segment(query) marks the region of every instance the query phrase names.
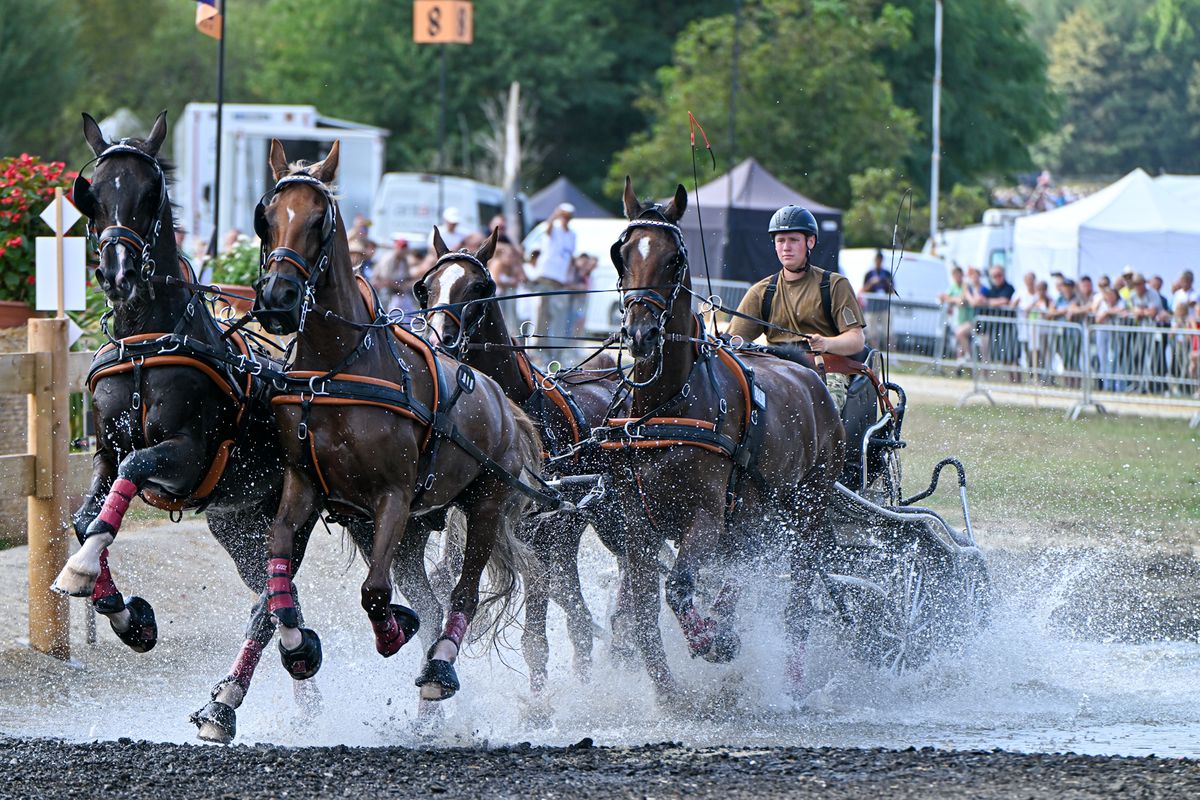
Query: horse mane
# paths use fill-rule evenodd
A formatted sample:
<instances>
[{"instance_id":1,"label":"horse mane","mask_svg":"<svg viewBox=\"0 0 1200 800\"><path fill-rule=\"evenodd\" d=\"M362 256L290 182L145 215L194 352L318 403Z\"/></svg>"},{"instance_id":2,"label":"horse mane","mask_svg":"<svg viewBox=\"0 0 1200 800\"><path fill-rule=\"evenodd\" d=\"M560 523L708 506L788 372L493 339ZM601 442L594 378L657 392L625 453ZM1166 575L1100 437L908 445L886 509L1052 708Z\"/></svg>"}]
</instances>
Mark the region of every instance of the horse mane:
<instances>
[{"instance_id":1,"label":"horse mane","mask_svg":"<svg viewBox=\"0 0 1200 800\"><path fill-rule=\"evenodd\" d=\"M284 177L289 177L297 175L304 175L310 177L315 177L308 170L318 162L311 162L303 159L299 159L289 163ZM324 185L334 199L341 199L337 191L337 184L329 183Z\"/></svg>"}]
</instances>

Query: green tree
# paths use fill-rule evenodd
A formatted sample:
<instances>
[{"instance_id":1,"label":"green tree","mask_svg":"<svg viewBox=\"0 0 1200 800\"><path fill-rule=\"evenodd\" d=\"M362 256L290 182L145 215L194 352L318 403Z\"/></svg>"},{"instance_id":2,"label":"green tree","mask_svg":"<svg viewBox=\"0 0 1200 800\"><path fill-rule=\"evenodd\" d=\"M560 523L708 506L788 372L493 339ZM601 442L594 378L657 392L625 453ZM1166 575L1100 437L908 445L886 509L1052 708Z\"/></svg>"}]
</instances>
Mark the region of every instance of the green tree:
<instances>
[{"instance_id":1,"label":"green tree","mask_svg":"<svg viewBox=\"0 0 1200 800\"><path fill-rule=\"evenodd\" d=\"M944 3L943 38L943 83L941 99L941 183L943 188L992 176L1030 167L1029 144L1054 126L1054 109L1045 74L1046 64L1042 49L1027 33L1028 16L1010 0L954 0ZM932 83L934 67L934 3L930 0L891 0L910 14L912 36L897 47L881 50L878 56L891 82L897 104L919 113L921 133L907 159L908 172L919 185L929 185L932 114Z\"/></svg>"},{"instance_id":2,"label":"green tree","mask_svg":"<svg viewBox=\"0 0 1200 800\"><path fill-rule=\"evenodd\" d=\"M1061 23L1050 44L1050 66L1047 74L1063 102L1059 133L1042 143L1050 165L1060 172L1077 175L1117 175L1140 166L1152 171L1194 172L1200 169L1200 152L1194 141L1200 130L1200 38L1189 36L1159 36L1160 28L1146 1L1139 15L1101 3L1081 6Z\"/></svg>"},{"instance_id":3,"label":"green tree","mask_svg":"<svg viewBox=\"0 0 1200 800\"><path fill-rule=\"evenodd\" d=\"M13 155L26 151L46 154L42 144L45 138L61 121L61 104L75 95L82 83L83 69L77 57L78 20L61 13L57 0L6 0L0 10L0 148L0 156Z\"/></svg>"},{"instance_id":4,"label":"green tree","mask_svg":"<svg viewBox=\"0 0 1200 800\"><path fill-rule=\"evenodd\" d=\"M465 171L476 156L474 132L487 124L483 104L507 91L510 81L521 81L523 97L537 104L536 135L550 147L541 174L524 176L528 188L535 189L561 172L580 176L603 169L605 135L621 107L626 86L616 86L612 78L616 55L606 37L615 33L613 12L603 4L581 4L571 0L476 0L474 7L474 43L469 46L444 46L447 65L447 155L453 170ZM390 169L433 170L438 157L439 67L442 47L412 43L412 4L381 0L362 0L337 5L319 0L268 0L264 17L254 36L264 64L251 81L255 92L279 102L309 102L332 114L389 128L388 163Z\"/></svg>"},{"instance_id":5,"label":"green tree","mask_svg":"<svg viewBox=\"0 0 1200 800\"><path fill-rule=\"evenodd\" d=\"M881 68L871 58L876 50L901 43L907 35L906 18L891 7L867 0L810 3L803 0L755 0L746 4L740 43L740 90L737 103L738 152L754 154L764 165L799 190L826 203L844 206L850 198L849 175L871 166L893 164L911 149L915 116L896 105ZM638 104L654 119L650 129L632 136L628 146L615 156L608 189L615 195L626 174L634 176L640 195L662 196L692 172L687 137L687 111L692 111L713 133L722 129L728 115L733 19L727 15L694 22L676 42L672 64L659 71L657 89L642 96Z\"/></svg>"}]
</instances>

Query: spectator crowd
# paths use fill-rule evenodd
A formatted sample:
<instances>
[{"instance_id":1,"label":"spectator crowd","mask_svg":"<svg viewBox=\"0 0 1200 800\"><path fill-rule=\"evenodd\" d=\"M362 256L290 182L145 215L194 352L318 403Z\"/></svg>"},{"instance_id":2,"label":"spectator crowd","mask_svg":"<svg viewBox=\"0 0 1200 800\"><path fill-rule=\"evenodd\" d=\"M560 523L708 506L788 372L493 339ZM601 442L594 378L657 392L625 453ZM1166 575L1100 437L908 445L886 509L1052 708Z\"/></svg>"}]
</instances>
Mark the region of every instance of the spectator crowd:
<instances>
[{"instance_id":1,"label":"spectator crowd","mask_svg":"<svg viewBox=\"0 0 1200 800\"><path fill-rule=\"evenodd\" d=\"M1040 383L1078 387L1085 371L1094 377L1098 388L1117 392L1168 393L1191 393L1200 398L1200 298L1192 270L1185 270L1168 289L1161 275L1148 277L1128 266L1117 277L1101 276L1094 282L1087 274L1076 280L1056 272L1049 283L1031 273L1024 274L1020 289L1008 282L1003 266L990 267L986 282L980 269L953 267L950 287L938 297L949 315L960 366L976 358L1005 370L1014 383L1029 377Z\"/></svg>"}]
</instances>

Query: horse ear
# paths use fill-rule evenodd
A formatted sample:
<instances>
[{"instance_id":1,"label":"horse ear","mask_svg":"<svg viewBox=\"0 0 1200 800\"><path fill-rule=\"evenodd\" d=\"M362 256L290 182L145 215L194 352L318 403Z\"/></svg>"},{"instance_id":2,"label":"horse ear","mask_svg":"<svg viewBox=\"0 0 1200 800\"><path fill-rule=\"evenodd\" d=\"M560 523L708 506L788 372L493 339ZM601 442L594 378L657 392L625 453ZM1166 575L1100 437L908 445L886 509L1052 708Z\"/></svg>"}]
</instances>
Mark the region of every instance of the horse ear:
<instances>
[{"instance_id":1,"label":"horse ear","mask_svg":"<svg viewBox=\"0 0 1200 800\"><path fill-rule=\"evenodd\" d=\"M489 260L493 257L498 242L499 226L493 228L491 234L484 242L475 254L477 259L486 265Z\"/></svg>"},{"instance_id":2,"label":"horse ear","mask_svg":"<svg viewBox=\"0 0 1200 800\"><path fill-rule=\"evenodd\" d=\"M633 220L640 212L640 203L633 189L630 176L627 175L625 185L623 196L624 209L627 219Z\"/></svg>"},{"instance_id":3,"label":"horse ear","mask_svg":"<svg viewBox=\"0 0 1200 800\"><path fill-rule=\"evenodd\" d=\"M285 176L288 170L288 166L287 157L282 144L278 139L272 138L270 146L269 157L269 162L274 178L277 182Z\"/></svg>"},{"instance_id":4,"label":"horse ear","mask_svg":"<svg viewBox=\"0 0 1200 800\"><path fill-rule=\"evenodd\" d=\"M146 141L149 155L153 156L157 155L165 139L167 132L167 111L163 109L157 117L153 126L150 134Z\"/></svg>"},{"instance_id":5,"label":"horse ear","mask_svg":"<svg viewBox=\"0 0 1200 800\"><path fill-rule=\"evenodd\" d=\"M105 139L101 130L98 124L92 116L85 112L82 114L83 120L83 131L84 137L96 156L101 155L110 145Z\"/></svg>"},{"instance_id":6,"label":"horse ear","mask_svg":"<svg viewBox=\"0 0 1200 800\"><path fill-rule=\"evenodd\" d=\"M669 222L676 222L682 217L687 205L687 192L684 185L678 185L673 199L668 204L664 210L664 215Z\"/></svg>"},{"instance_id":7,"label":"horse ear","mask_svg":"<svg viewBox=\"0 0 1200 800\"><path fill-rule=\"evenodd\" d=\"M335 140L326 158L312 169L311 174L323 183L329 184L333 182L336 176L338 168L340 145L340 140Z\"/></svg>"},{"instance_id":8,"label":"horse ear","mask_svg":"<svg viewBox=\"0 0 1200 800\"><path fill-rule=\"evenodd\" d=\"M444 241L436 224L433 229L433 239L432 243L436 256L440 258L450 251Z\"/></svg>"}]
</instances>

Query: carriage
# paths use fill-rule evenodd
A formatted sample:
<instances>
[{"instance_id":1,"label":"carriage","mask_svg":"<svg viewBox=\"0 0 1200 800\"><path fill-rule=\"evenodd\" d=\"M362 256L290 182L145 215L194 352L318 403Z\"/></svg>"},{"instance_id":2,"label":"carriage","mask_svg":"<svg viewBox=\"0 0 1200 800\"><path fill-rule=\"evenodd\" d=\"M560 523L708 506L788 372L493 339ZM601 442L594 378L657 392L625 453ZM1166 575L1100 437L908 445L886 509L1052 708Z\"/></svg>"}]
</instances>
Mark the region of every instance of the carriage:
<instances>
[{"instance_id":1,"label":"carriage","mask_svg":"<svg viewBox=\"0 0 1200 800\"><path fill-rule=\"evenodd\" d=\"M896 401L883 403L881 414L864 413L863 398L878 392L865 391L872 381L864 374L852 382L846 412L848 430L857 432L855 449L832 496L828 512L836 543L821 565L822 611L842 629L855 657L897 672L922 665L935 652L957 646L986 623L990 599L990 578L986 557L975 541L968 504L966 471L959 459L948 457L935 464L928 487L918 494L902 498L900 452L906 444L901 437L907 398L901 386L891 381L878 382L878 390ZM954 468L964 527L958 528L933 509L918 504L937 491L944 469Z\"/></svg>"},{"instance_id":2,"label":"carriage","mask_svg":"<svg viewBox=\"0 0 1200 800\"><path fill-rule=\"evenodd\" d=\"M498 315L486 263L496 245L496 231L477 253L448 253L435 231L440 259L464 285L419 288L436 299L438 345L399 326L351 269L346 234L328 186L337 170L338 145L317 165L289 165L277 141L270 152L277 183L258 206L254 225L264 244L254 317L271 333L298 333L289 364L259 362L225 344L239 326L215 325L199 301L212 288L196 284L161 229L172 225L164 172L156 156L166 129L161 114L149 139L109 144L89 116L84 127L104 174L89 217L99 232L104 288L116 305L116 353L130 365L106 377L110 397L99 414L110 427L140 410L142 427L98 452L92 490L75 519L81 546L55 584L64 594L114 600L98 606L127 645L145 651L158 636L149 603L121 598L107 573L107 551L134 496L165 487L186 507L206 509L212 529L258 597L243 650L207 705L193 717L203 737L226 742L262 651L278 629L281 661L297 682L313 677L322 662L319 636L304 626L293 581L310 533L322 514L342 520L369 567L361 598L379 653L388 658L420 632L428 649L418 684L422 701L443 701L460 689L453 665L480 604L479 585L485 567L502 577L501 602L513 593L521 565L519 538L556 563L558 578L527 571L525 652L535 694L546 676L545 603L550 596L579 614L572 631L577 666L586 673L593 629L579 590L576 559L582 522L590 522L622 567L612 642L640 650L660 696L677 693L660 640L661 546L670 538L678 548L666 575L665 596L695 657L731 662L741 650L734 615L741 586L722 570L730 543L785 536L792 579L783 627L798 661L815 616L841 625L856 655L895 670L918 665L937 649L960 640L986 618L989 573L971 530L963 467L951 458L938 465L926 493L901 498L899 461L905 402L903 390L858 363L843 426L817 373L707 335L692 308L686 253L676 221L687 201L681 186L668 210L640 205L627 184L628 229L612 252L625 286L621 349L636 359L628 369L616 362L604 380L571 386L569 376L533 371ZM454 506L469 518L459 576L445 609L434 596L421 561L425 540ZM960 531L919 502L933 492L946 465L957 470L965 527ZM153 211L150 239L116 223L108 207L120 203ZM465 341L473 331L499 337L474 351L514 356L471 368ZM700 608L696 585L702 568L725 578L710 605ZM243 405L256 401L262 446L244 447ZM142 342L169 345L171 373L129 347ZM158 295L150 334L135 328L137 307ZM557 481L539 477L546 455L551 463L574 462ZM197 381L197 391L181 396L171 385L178 373ZM416 611L391 602L393 574ZM224 372L246 379L247 389L225 391ZM199 404L212 419L179 412L187 401ZM209 381L231 400L208 402ZM258 470L267 480L244 480L244 470ZM119 193L118 167L131 177ZM76 197L95 191L81 181Z\"/></svg>"}]
</instances>

